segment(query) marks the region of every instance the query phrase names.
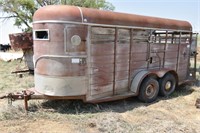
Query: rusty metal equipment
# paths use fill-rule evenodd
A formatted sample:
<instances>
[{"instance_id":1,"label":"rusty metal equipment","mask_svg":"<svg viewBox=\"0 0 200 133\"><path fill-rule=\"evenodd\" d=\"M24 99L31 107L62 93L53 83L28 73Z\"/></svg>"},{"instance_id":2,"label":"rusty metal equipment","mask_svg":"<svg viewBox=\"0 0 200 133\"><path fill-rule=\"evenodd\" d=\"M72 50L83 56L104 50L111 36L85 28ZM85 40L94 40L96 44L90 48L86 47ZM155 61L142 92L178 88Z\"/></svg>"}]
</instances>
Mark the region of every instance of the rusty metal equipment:
<instances>
[{"instance_id":1,"label":"rusty metal equipment","mask_svg":"<svg viewBox=\"0 0 200 133\"><path fill-rule=\"evenodd\" d=\"M25 60L25 61L27 64L28 68L30 71L34 70L33 59L32 61L33 57L33 40L32 33L28 32L29 33L21 33L9 34L9 37L12 48L16 51L21 50L23 51L23 56Z\"/></svg>"},{"instance_id":2,"label":"rusty metal equipment","mask_svg":"<svg viewBox=\"0 0 200 133\"><path fill-rule=\"evenodd\" d=\"M35 98L31 97L34 93L33 91L25 90L20 93L19 92L15 93L10 93L4 96L1 96L0 99L8 98L6 99L8 99L8 103L11 104L12 104L13 101L18 100L24 100L25 111L26 110L28 110L28 100L33 99Z\"/></svg>"},{"instance_id":3,"label":"rusty metal equipment","mask_svg":"<svg viewBox=\"0 0 200 133\"><path fill-rule=\"evenodd\" d=\"M31 88L24 90L20 92L10 93L6 94L8 95L0 96L0 99L6 99L7 97L8 101L9 102L7 103L12 105L12 101L13 102L17 100L24 100L24 108L27 112L28 110L28 101L31 100L39 100L44 99L42 100L47 99L47 100L60 99L67 99L71 100L76 99L84 99L84 96L74 97L55 97L44 95L36 91L35 88Z\"/></svg>"},{"instance_id":4,"label":"rusty metal equipment","mask_svg":"<svg viewBox=\"0 0 200 133\"><path fill-rule=\"evenodd\" d=\"M65 99L81 99L85 101L94 103L121 99L134 96L138 96L143 102L153 102L157 97L159 91L161 96L167 96L171 94L178 85L188 82L195 81L196 65L196 43L193 43L193 38L192 27L190 23L185 21L143 16L132 14L119 13L79 7L55 5L41 8L35 12L33 19L34 67L35 73L34 77L35 81L35 91L40 93L40 98ZM36 94L28 93L28 98L34 98ZM26 93L22 93L21 97L26 98ZM192 69L190 64L194 64Z\"/></svg>"},{"instance_id":5,"label":"rusty metal equipment","mask_svg":"<svg viewBox=\"0 0 200 133\"><path fill-rule=\"evenodd\" d=\"M11 43L12 48L17 51L17 50L22 49L28 49L33 47L33 42L32 33L17 33L13 34L9 34L9 38Z\"/></svg>"},{"instance_id":6,"label":"rusty metal equipment","mask_svg":"<svg viewBox=\"0 0 200 133\"><path fill-rule=\"evenodd\" d=\"M33 96L34 92L33 91L25 90L23 91L20 93L19 92L15 93L10 93L4 96L0 96L0 99L8 98L8 103L11 104L12 104L13 101L18 100L24 100L25 111L26 110L28 110L28 100L36 98L34 97L30 97Z\"/></svg>"}]
</instances>

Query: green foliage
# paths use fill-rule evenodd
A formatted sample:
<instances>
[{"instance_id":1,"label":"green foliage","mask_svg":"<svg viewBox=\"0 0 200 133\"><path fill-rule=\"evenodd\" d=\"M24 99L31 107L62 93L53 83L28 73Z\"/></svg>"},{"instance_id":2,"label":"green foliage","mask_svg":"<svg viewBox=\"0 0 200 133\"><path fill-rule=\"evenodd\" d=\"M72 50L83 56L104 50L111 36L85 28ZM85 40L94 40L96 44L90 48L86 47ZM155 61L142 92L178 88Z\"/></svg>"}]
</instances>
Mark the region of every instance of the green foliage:
<instances>
[{"instance_id":1,"label":"green foliage","mask_svg":"<svg viewBox=\"0 0 200 133\"><path fill-rule=\"evenodd\" d=\"M28 31L31 29L30 23L32 22L32 15L34 14L35 10L36 10L34 1L28 0L0 0L1 9L6 13L9 15L5 17L2 18L15 18L15 24L13 25L19 26L17 27L21 28L22 24L23 24L27 27L23 30Z\"/></svg>"},{"instance_id":2,"label":"green foliage","mask_svg":"<svg viewBox=\"0 0 200 133\"><path fill-rule=\"evenodd\" d=\"M34 13L38 8L48 5L54 5L58 4L69 5L73 5L83 7L93 8L97 9L108 10L114 10L114 6L110 3L105 0L0 0L0 9L4 11L3 12L7 13L7 16L5 17L0 17L1 18L5 19L14 18L15 20L15 25L24 30L25 31L31 31L32 29L31 25L32 19L32 17ZM21 27L25 24L26 28Z\"/></svg>"},{"instance_id":3,"label":"green foliage","mask_svg":"<svg viewBox=\"0 0 200 133\"><path fill-rule=\"evenodd\" d=\"M61 0L61 4L73 5L82 7L93 8L98 9L109 10L113 11L115 9L113 5L105 0Z\"/></svg>"}]
</instances>

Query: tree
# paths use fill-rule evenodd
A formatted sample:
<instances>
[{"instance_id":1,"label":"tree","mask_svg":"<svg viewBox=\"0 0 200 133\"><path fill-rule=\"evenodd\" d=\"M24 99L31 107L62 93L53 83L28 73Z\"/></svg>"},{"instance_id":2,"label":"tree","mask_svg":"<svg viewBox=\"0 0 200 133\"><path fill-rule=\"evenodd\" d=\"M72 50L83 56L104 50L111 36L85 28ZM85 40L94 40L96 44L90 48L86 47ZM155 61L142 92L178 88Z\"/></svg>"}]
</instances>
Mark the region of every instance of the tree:
<instances>
[{"instance_id":1,"label":"tree","mask_svg":"<svg viewBox=\"0 0 200 133\"><path fill-rule=\"evenodd\" d=\"M0 19L7 19L14 18L15 20L15 21L14 25L19 27L20 28L24 31L31 31L32 27L31 28L32 17L34 13L38 8L48 5L54 5L58 4L69 5L73 5L83 7L88 7L97 9L108 10L114 10L114 6L110 3L105 0L0 0L0 9L7 14L6 15L5 17L0 17ZM24 24L26 28L21 27L23 26Z\"/></svg>"},{"instance_id":2,"label":"tree","mask_svg":"<svg viewBox=\"0 0 200 133\"><path fill-rule=\"evenodd\" d=\"M0 17L3 18L7 19L12 18L16 19L15 20L15 21L14 25L18 26L19 28L23 28L20 26L25 25L26 28L23 30L27 31L31 29L30 23L32 22L32 17L34 13L35 9L36 10L34 1L28 0L0 0L0 5L1 5L0 7L2 11L6 13L6 16L4 17Z\"/></svg>"},{"instance_id":3,"label":"tree","mask_svg":"<svg viewBox=\"0 0 200 133\"><path fill-rule=\"evenodd\" d=\"M92 8L105 10L109 10L113 11L115 9L113 5L105 0L61 0L61 4L69 5L73 5L83 7Z\"/></svg>"}]
</instances>

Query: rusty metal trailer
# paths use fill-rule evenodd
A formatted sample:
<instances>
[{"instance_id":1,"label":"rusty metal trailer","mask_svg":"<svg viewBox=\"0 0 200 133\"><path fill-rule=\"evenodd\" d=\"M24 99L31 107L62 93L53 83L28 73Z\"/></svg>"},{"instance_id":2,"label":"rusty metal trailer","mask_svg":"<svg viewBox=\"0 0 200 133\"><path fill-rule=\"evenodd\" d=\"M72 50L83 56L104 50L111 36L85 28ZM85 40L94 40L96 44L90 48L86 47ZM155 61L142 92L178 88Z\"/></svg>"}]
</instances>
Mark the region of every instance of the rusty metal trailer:
<instances>
[{"instance_id":1,"label":"rusty metal trailer","mask_svg":"<svg viewBox=\"0 0 200 133\"><path fill-rule=\"evenodd\" d=\"M44 7L36 11L33 17L34 66L35 72L35 90L42 98L51 99L81 99L87 102L93 103L121 99L134 96L138 96L143 102L151 102L155 100L158 94L164 96L168 96L175 90L176 86L186 82L195 80L196 56L196 48L192 48L192 40L193 36L191 23L184 21L152 17L129 14L70 6L53 5ZM193 61L193 69L190 69L191 63L190 58L195 58ZM30 93L29 98L35 95Z\"/></svg>"}]
</instances>

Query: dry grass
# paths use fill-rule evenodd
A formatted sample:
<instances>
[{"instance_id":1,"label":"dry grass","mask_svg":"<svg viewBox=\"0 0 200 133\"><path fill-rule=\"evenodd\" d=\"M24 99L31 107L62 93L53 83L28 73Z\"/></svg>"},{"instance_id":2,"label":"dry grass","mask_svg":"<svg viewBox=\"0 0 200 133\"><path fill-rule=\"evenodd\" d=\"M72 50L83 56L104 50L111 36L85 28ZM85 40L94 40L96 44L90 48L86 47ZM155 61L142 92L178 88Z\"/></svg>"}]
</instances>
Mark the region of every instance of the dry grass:
<instances>
[{"instance_id":1,"label":"dry grass","mask_svg":"<svg viewBox=\"0 0 200 133\"><path fill-rule=\"evenodd\" d=\"M24 73L22 79L21 77L20 79L18 74L12 74L13 71L19 70L26 69L25 63L22 60L21 64L19 60L14 60L16 61L8 62L0 61L0 80L0 88L1 92L0 94L6 91L7 92L15 90L20 90L29 88L34 86L33 75L31 75L28 73Z\"/></svg>"},{"instance_id":2,"label":"dry grass","mask_svg":"<svg viewBox=\"0 0 200 133\"><path fill-rule=\"evenodd\" d=\"M76 101L54 100L50 101L44 100L36 101L29 101L30 112L26 115L23 108L23 101L15 101L12 106L7 105L7 100L0 100L0 132L14 132L19 133L23 132L44 133L58 132L63 133L67 132L88 133L98 133L102 132L113 133L130 133L134 132L143 133L145 132L150 133L158 132L165 133L163 132L184 133L196 133L200 132L200 110L195 108L194 104L197 97L200 97L200 89L196 87L183 86L174 92L170 97L166 98L159 97L157 101L151 104L142 103L135 98L131 98L124 100L117 101L98 104L88 104L81 101ZM19 91L34 86L33 75L25 73L22 78L15 74L10 73L14 70L18 67L24 67L24 63L19 63L19 61L15 61L7 63L0 61L0 94L4 94L8 92Z\"/></svg>"}]
</instances>

